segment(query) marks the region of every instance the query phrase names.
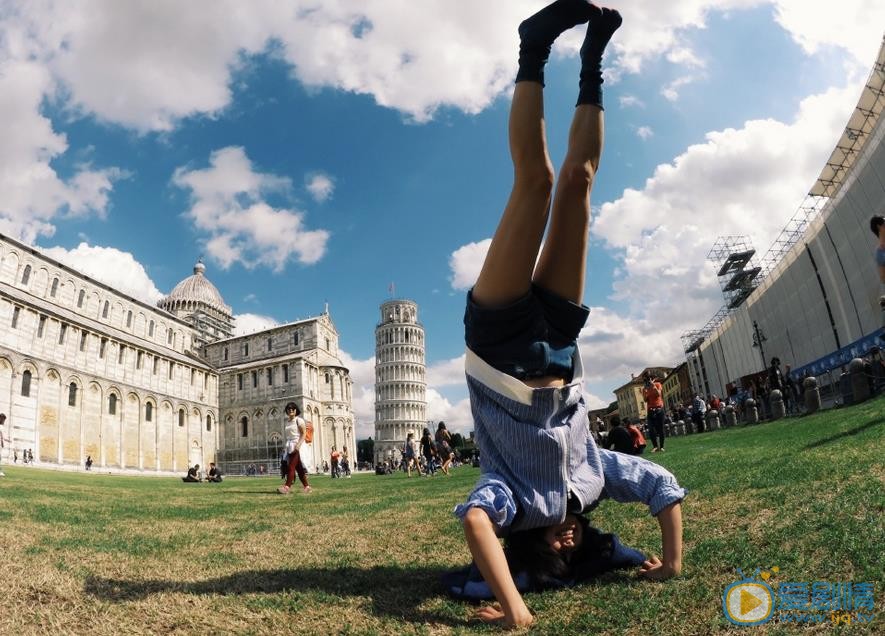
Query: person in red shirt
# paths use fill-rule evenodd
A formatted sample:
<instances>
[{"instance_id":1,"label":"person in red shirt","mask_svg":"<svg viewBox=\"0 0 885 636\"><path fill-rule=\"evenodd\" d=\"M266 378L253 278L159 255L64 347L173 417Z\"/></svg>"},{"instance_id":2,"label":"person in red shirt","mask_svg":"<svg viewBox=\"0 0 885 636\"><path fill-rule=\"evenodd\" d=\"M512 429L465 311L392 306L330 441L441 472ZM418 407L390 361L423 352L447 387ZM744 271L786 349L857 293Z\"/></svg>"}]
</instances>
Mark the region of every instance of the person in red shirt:
<instances>
[{"instance_id":1,"label":"person in red shirt","mask_svg":"<svg viewBox=\"0 0 885 636\"><path fill-rule=\"evenodd\" d=\"M651 438L653 446L652 452L664 451L664 439L665 435L664 430L664 410L663 391L661 382L647 371L643 375L644 384L643 391L643 397L646 403L647 411L647 419L649 434Z\"/></svg>"}]
</instances>

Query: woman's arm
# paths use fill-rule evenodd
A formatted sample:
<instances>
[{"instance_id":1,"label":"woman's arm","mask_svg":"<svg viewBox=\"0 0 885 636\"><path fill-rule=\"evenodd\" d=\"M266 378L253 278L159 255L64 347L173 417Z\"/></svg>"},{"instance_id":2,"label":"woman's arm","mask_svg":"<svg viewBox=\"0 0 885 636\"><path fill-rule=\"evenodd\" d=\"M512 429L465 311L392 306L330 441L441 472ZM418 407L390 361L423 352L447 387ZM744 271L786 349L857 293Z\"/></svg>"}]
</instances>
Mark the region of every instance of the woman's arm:
<instances>
[{"instance_id":1,"label":"woman's arm","mask_svg":"<svg viewBox=\"0 0 885 636\"><path fill-rule=\"evenodd\" d=\"M663 555L663 562L655 557L645 562L640 569L641 575L654 580L663 580L680 574L682 566L682 516L680 503L676 502L662 509L657 516L661 531Z\"/></svg>"},{"instance_id":2,"label":"woman's arm","mask_svg":"<svg viewBox=\"0 0 885 636\"><path fill-rule=\"evenodd\" d=\"M305 433L305 420L299 416L296 420L296 424L299 432L299 438L295 448L296 451L300 451L300 448L304 441Z\"/></svg>"},{"instance_id":3,"label":"woman's arm","mask_svg":"<svg viewBox=\"0 0 885 636\"><path fill-rule=\"evenodd\" d=\"M486 512L479 508L474 507L469 510L464 517L465 536L472 555L478 568L500 604L500 609L493 606L486 606L476 612L477 617L484 622L499 622L508 626L528 626L532 624L533 618L517 589L509 570L505 555L492 523Z\"/></svg>"}]
</instances>

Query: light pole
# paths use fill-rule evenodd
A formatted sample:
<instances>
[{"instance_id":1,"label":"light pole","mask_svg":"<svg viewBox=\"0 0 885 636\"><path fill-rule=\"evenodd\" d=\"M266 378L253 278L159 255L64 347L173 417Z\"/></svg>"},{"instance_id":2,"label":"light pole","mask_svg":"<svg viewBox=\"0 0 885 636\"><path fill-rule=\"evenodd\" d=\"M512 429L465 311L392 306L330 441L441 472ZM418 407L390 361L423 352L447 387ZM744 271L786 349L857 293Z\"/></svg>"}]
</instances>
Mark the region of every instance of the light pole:
<instances>
[{"instance_id":1,"label":"light pole","mask_svg":"<svg viewBox=\"0 0 885 636\"><path fill-rule=\"evenodd\" d=\"M757 322L753 320L753 347L759 347L761 358L763 363L762 368L765 369L767 365L763 347L763 343L767 341L767 339L762 331L759 327Z\"/></svg>"}]
</instances>

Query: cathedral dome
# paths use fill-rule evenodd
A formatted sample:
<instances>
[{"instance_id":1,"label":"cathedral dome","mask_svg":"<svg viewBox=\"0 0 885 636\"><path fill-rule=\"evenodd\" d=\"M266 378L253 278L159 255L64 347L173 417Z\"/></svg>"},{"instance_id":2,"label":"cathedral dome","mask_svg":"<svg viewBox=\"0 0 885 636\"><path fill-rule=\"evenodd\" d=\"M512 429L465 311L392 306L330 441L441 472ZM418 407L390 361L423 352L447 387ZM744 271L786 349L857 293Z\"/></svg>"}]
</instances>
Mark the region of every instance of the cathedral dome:
<instances>
[{"instance_id":1,"label":"cathedral dome","mask_svg":"<svg viewBox=\"0 0 885 636\"><path fill-rule=\"evenodd\" d=\"M205 265L199 260L193 268L193 275L186 278L177 284L170 294L160 302L159 306L167 309L182 303L203 303L227 314L231 314L231 308L227 306L218 290L205 276Z\"/></svg>"}]
</instances>

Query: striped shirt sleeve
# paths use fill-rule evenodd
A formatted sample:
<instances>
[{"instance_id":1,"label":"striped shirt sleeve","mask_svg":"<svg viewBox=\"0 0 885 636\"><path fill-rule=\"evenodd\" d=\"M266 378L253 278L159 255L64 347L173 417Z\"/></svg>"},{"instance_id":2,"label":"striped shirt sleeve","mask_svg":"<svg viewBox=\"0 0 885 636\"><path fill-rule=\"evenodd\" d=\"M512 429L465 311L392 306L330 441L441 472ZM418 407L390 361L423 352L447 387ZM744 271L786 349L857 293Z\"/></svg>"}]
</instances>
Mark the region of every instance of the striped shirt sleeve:
<instances>
[{"instance_id":1,"label":"striped shirt sleeve","mask_svg":"<svg viewBox=\"0 0 885 636\"><path fill-rule=\"evenodd\" d=\"M470 508L477 507L485 511L495 527L499 532L511 525L516 514L516 504L512 492L500 475L490 472L482 475L468 498L466 502L456 505L453 511L456 517L463 520Z\"/></svg>"},{"instance_id":2,"label":"striped shirt sleeve","mask_svg":"<svg viewBox=\"0 0 885 636\"><path fill-rule=\"evenodd\" d=\"M648 505L651 515L655 516L668 505L681 501L688 492L679 485L674 475L661 466L636 456L600 449L599 450L605 481L604 495L621 503L640 502Z\"/></svg>"}]
</instances>

